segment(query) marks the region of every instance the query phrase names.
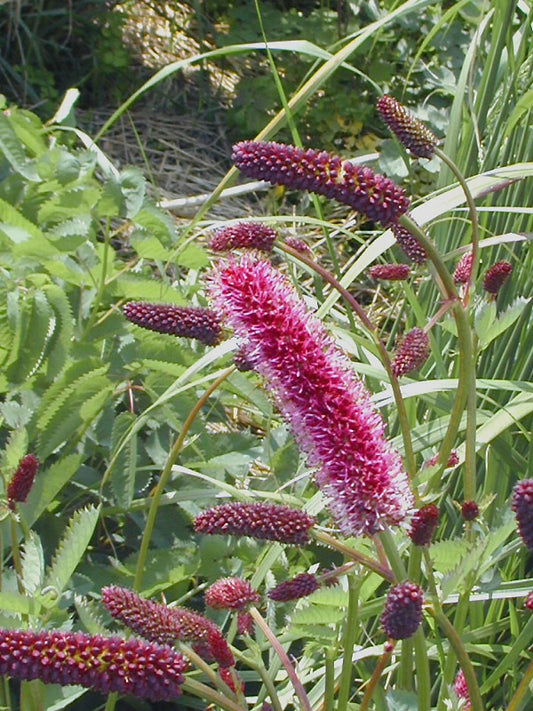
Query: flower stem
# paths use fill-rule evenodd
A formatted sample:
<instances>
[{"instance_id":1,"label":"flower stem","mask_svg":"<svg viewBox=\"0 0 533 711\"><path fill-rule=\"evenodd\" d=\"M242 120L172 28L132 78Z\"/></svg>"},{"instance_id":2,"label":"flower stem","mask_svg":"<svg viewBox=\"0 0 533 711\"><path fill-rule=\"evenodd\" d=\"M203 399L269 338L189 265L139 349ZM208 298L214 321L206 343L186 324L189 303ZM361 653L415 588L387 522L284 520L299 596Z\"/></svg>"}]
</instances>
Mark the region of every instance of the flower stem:
<instances>
[{"instance_id":1,"label":"flower stem","mask_svg":"<svg viewBox=\"0 0 533 711\"><path fill-rule=\"evenodd\" d=\"M310 703L304 688L287 654L281 645L279 641L255 606L251 606L249 611L258 626L266 637L282 663L292 684L296 694L300 700L301 708L306 711L312 711Z\"/></svg>"},{"instance_id":2,"label":"flower stem","mask_svg":"<svg viewBox=\"0 0 533 711\"><path fill-rule=\"evenodd\" d=\"M232 366L227 369L214 381L200 398L190 412L185 421L179 435L175 441L169 454L160 478L155 488L142 539L137 562L134 580L133 589L138 592L141 590L142 580L148 552L149 545L162 494L168 482L174 464L180 452L187 434L194 420L210 396L229 375L234 372L236 367Z\"/></svg>"},{"instance_id":3,"label":"flower stem","mask_svg":"<svg viewBox=\"0 0 533 711\"><path fill-rule=\"evenodd\" d=\"M355 313L369 332L379 352L380 358L387 373L395 401L402 437L407 472L412 479L416 472L416 465L412 443L410 426L405 405L397 377L393 373L391 360L384 343L378 334L375 326L369 318L365 311L349 291L343 287L335 276L308 256L281 242L278 244L282 250L305 264L317 273L343 296L351 311Z\"/></svg>"},{"instance_id":4,"label":"flower stem","mask_svg":"<svg viewBox=\"0 0 533 711\"><path fill-rule=\"evenodd\" d=\"M484 711L484 705L481 696L479 687L471 661L461 639L453 626L444 613L440 610L430 607L429 611L436 621L447 638L457 657L461 668L464 674L470 699L472 711Z\"/></svg>"},{"instance_id":5,"label":"flower stem","mask_svg":"<svg viewBox=\"0 0 533 711\"><path fill-rule=\"evenodd\" d=\"M529 688L533 678L533 660L529 665L524 676L521 681L516 691L510 701L507 707L507 711L519 711L526 696L529 692Z\"/></svg>"},{"instance_id":6,"label":"flower stem","mask_svg":"<svg viewBox=\"0 0 533 711\"><path fill-rule=\"evenodd\" d=\"M386 651L382 654L369 682L366 688L365 693L360 706L359 711L367 711L374 692L385 667L391 657L392 651Z\"/></svg>"},{"instance_id":7,"label":"flower stem","mask_svg":"<svg viewBox=\"0 0 533 711\"><path fill-rule=\"evenodd\" d=\"M340 686L337 703L337 711L343 711L348 708L348 702L351 688L353 672L353 652L355 644L357 629L357 622L359 602L359 589L360 583L354 576L350 576L348 580L348 608L344 625L343 644L343 658L340 682Z\"/></svg>"},{"instance_id":8,"label":"flower stem","mask_svg":"<svg viewBox=\"0 0 533 711\"><path fill-rule=\"evenodd\" d=\"M185 691L199 698L204 699L228 711L247 711L247 708L241 706L228 698L217 691L202 683L187 676L181 687Z\"/></svg>"},{"instance_id":9,"label":"flower stem","mask_svg":"<svg viewBox=\"0 0 533 711\"><path fill-rule=\"evenodd\" d=\"M347 546L326 532L314 529L310 529L310 533L317 541L334 549L342 553L347 557L357 562L375 572L390 582L394 582L394 576L391 570L369 557Z\"/></svg>"}]
</instances>

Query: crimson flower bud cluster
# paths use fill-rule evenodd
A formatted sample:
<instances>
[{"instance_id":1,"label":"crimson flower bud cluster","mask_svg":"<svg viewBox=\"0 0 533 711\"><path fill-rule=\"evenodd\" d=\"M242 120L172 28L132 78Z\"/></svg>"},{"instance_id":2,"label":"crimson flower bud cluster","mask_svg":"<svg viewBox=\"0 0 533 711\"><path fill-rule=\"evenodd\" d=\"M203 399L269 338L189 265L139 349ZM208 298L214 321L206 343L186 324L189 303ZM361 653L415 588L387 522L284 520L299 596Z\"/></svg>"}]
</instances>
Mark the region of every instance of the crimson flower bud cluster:
<instances>
[{"instance_id":1,"label":"crimson flower bud cluster","mask_svg":"<svg viewBox=\"0 0 533 711\"><path fill-rule=\"evenodd\" d=\"M383 95L377 102L378 111L382 119L404 147L405 146L415 157L432 158L437 144L437 138L429 128L422 122L410 113L408 109L391 96Z\"/></svg>"},{"instance_id":2,"label":"crimson flower bud cluster","mask_svg":"<svg viewBox=\"0 0 533 711\"><path fill-rule=\"evenodd\" d=\"M512 272L512 264L506 261L499 261L488 269L484 276L483 285L484 290L494 296L496 296L501 288Z\"/></svg>"},{"instance_id":3,"label":"crimson flower bud cluster","mask_svg":"<svg viewBox=\"0 0 533 711\"><path fill-rule=\"evenodd\" d=\"M428 358L430 349L428 336L424 330L415 327L407 333L399 345L392 361L392 371L396 378L418 369Z\"/></svg>"},{"instance_id":4,"label":"crimson flower bud cluster","mask_svg":"<svg viewBox=\"0 0 533 711\"><path fill-rule=\"evenodd\" d=\"M39 466L39 462L36 456L30 453L24 456L20 461L18 467L7 486L7 497L8 505L13 511L17 502L25 502L33 485L34 480Z\"/></svg>"},{"instance_id":5,"label":"crimson flower bud cluster","mask_svg":"<svg viewBox=\"0 0 533 711\"><path fill-rule=\"evenodd\" d=\"M221 339L222 330L219 318L215 312L209 309L200 307L180 307L171 305L132 301L123 306L123 313L129 321L143 328L165 334L195 339L207 345L216 345Z\"/></svg>"},{"instance_id":6,"label":"crimson flower bud cluster","mask_svg":"<svg viewBox=\"0 0 533 711\"><path fill-rule=\"evenodd\" d=\"M422 620L423 592L419 586L410 582L404 582L393 587L388 593L384 611L381 617L381 623L385 632L390 639L399 640L411 637L417 630Z\"/></svg>"},{"instance_id":7,"label":"crimson flower bud cluster","mask_svg":"<svg viewBox=\"0 0 533 711\"><path fill-rule=\"evenodd\" d=\"M425 250L415 237L411 233L409 230L399 223L392 225L392 230L398 245L407 257L415 264L423 264L427 259L427 254Z\"/></svg>"},{"instance_id":8,"label":"crimson flower bud cluster","mask_svg":"<svg viewBox=\"0 0 533 711\"><path fill-rule=\"evenodd\" d=\"M524 479L516 484L513 490L512 501L512 510L514 511L518 526L519 533L527 549L533 553L533 479Z\"/></svg>"},{"instance_id":9,"label":"crimson flower bud cluster","mask_svg":"<svg viewBox=\"0 0 533 711\"><path fill-rule=\"evenodd\" d=\"M307 543L309 539L308 531L315 523L315 519L304 511L277 504L261 503L247 503L233 502L211 508L199 514L194 520L194 530L199 533L244 536L281 542L286 544L303 545Z\"/></svg>"},{"instance_id":10,"label":"crimson flower bud cluster","mask_svg":"<svg viewBox=\"0 0 533 711\"><path fill-rule=\"evenodd\" d=\"M461 507L461 515L465 521L471 521L475 519L479 514L479 508L478 504L474 501L464 501Z\"/></svg>"},{"instance_id":11,"label":"crimson flower bud cluster","mask_svg":"<svg viewBox=\"0 0 533 711\"><path fill-rule=\"evenodd\" d=\"M230 577L218 580L206 590L204 598L207 605L213 609L223 609L241 611L245 610L250 604L255 604L261 601L261 595L255 590L254 590L248 581L240 578Z\"/></svg>"},{"instance_id":12,"label":"crimson flower bud cluster","mask_svg":"<svg viewBox=\"0 0 533 711\"><path fill-rule=\"evenodd\" d=\"M436 505L430 504L417 510L413 515L409 532L409 536L415 545L420 546L429 545L432 535L438 524L439 520L439 511Z\"/></svg>"},{"instance_id":13,"label":"crimson flower bud cluster","mask_svg":"<svg viewBox=\"0 0 533 711\"><path fill-rule=\"evenodd\" d=\"M292 579L279 583L276 587L269 591L268 596L271 600L278 602L286 602L296 600L300 598L308 596L321 586L315 575L308 573L301 573Z\"/></svg>"},{"instance_id":14,"label":"crimson flower bud cluster","mask_svg":"<svg viewBox=\"0 0 533 711\"><path fill-rule=\"evenodd\" d=\"M227 225L217 230L211 240L210 246L213 251L220 252L227 252L237 248L241 248L256 249L261 251L270 252L278 235L276 230L264 224L257 222L239 222L239 223Z\"/></svg>"},{"instance_id":15,"label":"crimson flower bud cluster","mask_svg":"<svg viewBox=\"0 0 533 711\"><path fill-rule=\"evenodd\" d=\"M381 264L370 267L369 272L371 278L394 281L399 281L407 279L410 275L410 267L406 264Z\"/></svg>"},{"instance_id":16,"label":"crimson flower bud cluster","mask_svg":"<svg viewBox=\"0 0 533 711\"><path fill-rule=\"evenodd\" d=\"M295 189L313 192L347 205L364 215L367 219L381 223L385 228L396 221L409 208L409 200L402 189L389 179L374 172L368 167L358 165L326 152L312 149L305 150L295 146L273 142L243 141L234 145L232 157L237 168L246 176Z\"/></svg>"},{"instance_id":17,"label":"crimson flower bud cluster","mask_svg":"<svg viewBox=\"0 0 533 711\"><path fill-rule=\"evenodd\" d=\"M79 685L105 693L118 692L156 701L171 700L180 694L180 687L184 680L183 673L187 665L184 657L168 646L151 643L132 638L125 640L118 637L107 637L100 635L90 635L79 632L0 630L0 674L23 680L39 679L43 682L64 685Z\"/></svg>"}]
</instances>

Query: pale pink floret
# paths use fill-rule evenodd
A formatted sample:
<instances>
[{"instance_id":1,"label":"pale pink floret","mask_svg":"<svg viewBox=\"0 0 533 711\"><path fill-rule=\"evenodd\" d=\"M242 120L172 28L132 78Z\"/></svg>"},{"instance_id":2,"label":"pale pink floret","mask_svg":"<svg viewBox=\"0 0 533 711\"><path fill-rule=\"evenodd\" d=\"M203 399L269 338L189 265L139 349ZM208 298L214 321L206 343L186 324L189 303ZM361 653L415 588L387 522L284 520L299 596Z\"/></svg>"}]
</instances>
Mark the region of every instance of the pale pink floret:
<instances>
[{"instance_id":1,"label":"pale pink floret","mask_svg":"<svg viewBox=\"0 0 533 711\"><path fill-rule=\"evenodd\" d=\"M246 254L240 261L221 262L211 273L209 287L215 307L239 336L244 339L255 369L264 377L281 411L290 424L299 444L308 455L309 465L317 467L317 482L328 497L330 510L344 535L372 534L390 524L399 524L413 507L413 499L400 457L385 439L383 420L372 406L369 393L353 371L349 360L336 346L320 321L309 313L296 291L284 276L269 263Z\"/></svg>"}]
</instances>

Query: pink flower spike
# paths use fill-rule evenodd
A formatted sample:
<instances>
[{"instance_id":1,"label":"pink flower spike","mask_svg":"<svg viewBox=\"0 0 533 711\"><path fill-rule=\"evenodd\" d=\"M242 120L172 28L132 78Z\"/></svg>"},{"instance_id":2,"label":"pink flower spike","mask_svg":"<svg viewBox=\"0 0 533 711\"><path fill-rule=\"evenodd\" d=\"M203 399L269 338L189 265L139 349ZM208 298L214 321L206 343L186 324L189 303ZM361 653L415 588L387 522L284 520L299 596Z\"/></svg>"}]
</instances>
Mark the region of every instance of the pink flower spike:
<instances>
[{"instance_id":1,"label":"pink flower spike","mask_svg":"<svg viewBox=\"0 0 533 711\"><path fill-rule=\"evenodd\" d=\"M411 527L409 531L409 536L414 544L418 546L430 545L432 535L439 522L439 511L436 505L430 504L415 511L411 520Z\"/></svg>"},{"instance_id":2,"label":"pink flower spike","mask_svg":"<svg viewBox=\"0 0 533 711\"><path fill-rule=\"evenodd\" d=\"M286 602L296 600L303 597L307 597L321 587L315 575L308 573L302 573L291 579L279 583L276 587L269 591L268 596L271 600L278 602Z\"/></svg>"},{"instance_id":3,"label":"pink flower spike","mask_svg":"<svg viewBox=\"0 0 533 711\"><path fill-rule=\"evenodd\" d=\"M411 233L408 229L399 224L392 224L392 230L397 243L400 248L411 261L416 264L423 264L427 259L427 254L425 250L415 237Z\"/></svg>"},{"instance_id":4,"label":"pink flower spike","mask_svg":"<svg viewBox=\"0 0 533 711\"><path fill-rule=\"evenodd\" d=\"M220 264L211 274L209 290L216 308L238 335L245 339L256 370L263 376L285 418L289 422L301 448L308 454L309 465L317 467L316 481L326 495L332 515L345 535L371 534L390 525L400 524L413 506L413 497L399 456L385 439L383 421L372 405L369 393L354 373L349 360L335 344L320 321L309 313L296 291L284 276L268 262L244 254L240 261L231 260Z\"/></svg>"},{"instance_id":5,"label":"pink flower spike","mask_svg":"<svg viewBox=\"0 0 533 711\"><path fill-rule=\"evenodd\" d=\"M261 597L259 593L253 589L249 582L240 578L229 577L220 579L208 588L205 593L205 601L207 605L213 609L223 609L240 611L244 610L251 604L255 604L261 601Z\"/></svg>"},{"instance_id":6,"label":"pink flower spike","mask_svg":"<svg viewBox=\"0 0 533 711\"><path fill-rule=\"evenodd\" d=\"M211 240L210 245L211 249L217 252L225 252L240 248L256 249L261 251L270 252L278 235L276 230L264 224L256 222L240 222L240 223L228 225L217 230Z\"/></svg>"},{"instance_id":7,"label":"pink flower spike","mask_svg":"<svg viewBox=\"0 0 533 711\"><path fill-rule=\"evenodd\" d=\"M15 509L15 502L25 502L33 485L34 480L39 466L39 460L32 454L26 454L20 461L17 469L7 486L7 499L9 507L13 510Z\"/></svg>"},{"instance_id":8,"label":"pink flower spike","mask_svg":"<svg viewBox=\"0 0 533 711\"><path fill-rule=\"evenodd\" d=\"M516 484L513 489L512 502L512 509L515 515L517 521L519 534L528 550L533 554L533 478L522 480Z\"/></svg>"},{"instance_id":9,"label":"pink flower spike","mask_svg":"<svg viewBox=\"0 0 533 711\"><path fill-rule=\"evenodd\" d=\"M367 219L379 222L385 227L396 221L409 208L409 200L402 189L389 179L374 172L368 167L359 165L326 152L312 149L304 149L290 145L271 142L243 141L233 146L232 159L237 167L245 176L287 186L292 189L310 191L338 201L365 215Z\"/></svg>"},{"instance_id":10,"label":"pink flower spike","mask_svg":"<svg viewBox=\"0 0 533 711\"><path fill-rule=\"evenodd\" d=\"M389 638L397 640L410 638L416 631L422 620L423 592L417 584L406 581L391 588L387 596L385 607L381 619L383 629Z\"/></svg>"},{"instance_id":11,"label":"pink flower spike","mask_svg":"<svg viewBox=\"0 0 533 711\"><path fill-rule=\"evenodd\" d=\"M465 701L463 708L466 711L471 708L471 703L467 685L465 678L464 673L461 669L457 674L455 678L454 685L454 690L458 698Z\"/></svg>"}]
</instances>

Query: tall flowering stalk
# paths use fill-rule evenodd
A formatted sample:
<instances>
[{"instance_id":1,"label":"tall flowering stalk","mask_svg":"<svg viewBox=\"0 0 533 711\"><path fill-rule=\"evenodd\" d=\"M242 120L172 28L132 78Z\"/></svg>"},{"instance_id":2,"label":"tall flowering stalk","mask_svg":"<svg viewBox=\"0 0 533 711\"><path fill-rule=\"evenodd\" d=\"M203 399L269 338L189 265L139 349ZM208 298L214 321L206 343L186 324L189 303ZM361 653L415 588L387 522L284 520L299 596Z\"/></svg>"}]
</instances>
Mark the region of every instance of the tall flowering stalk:
<instances>
[{"instance_id":1,"label":"tall flowering stalk","mask_svg":"<svg viewBox=\"0 0 533 711\"><path fill-rule=\"evenodd\" d=\"M307 311L304 304L288 280L268 262L246 255L239 261L222 262L210 273L209 290L216 308L240 337L244 339L255 369L264 377L283 414L290 424L301 447L308 455L309 464L317 468L317 482L328 498L330 511L344 535L372 534L391 524L400 524L413 506L413 497L399 456L385 439L383 421L370 402L370 394L352 371L349 361L330 338L321 322Z\"/></svg>"}]
</instances>

